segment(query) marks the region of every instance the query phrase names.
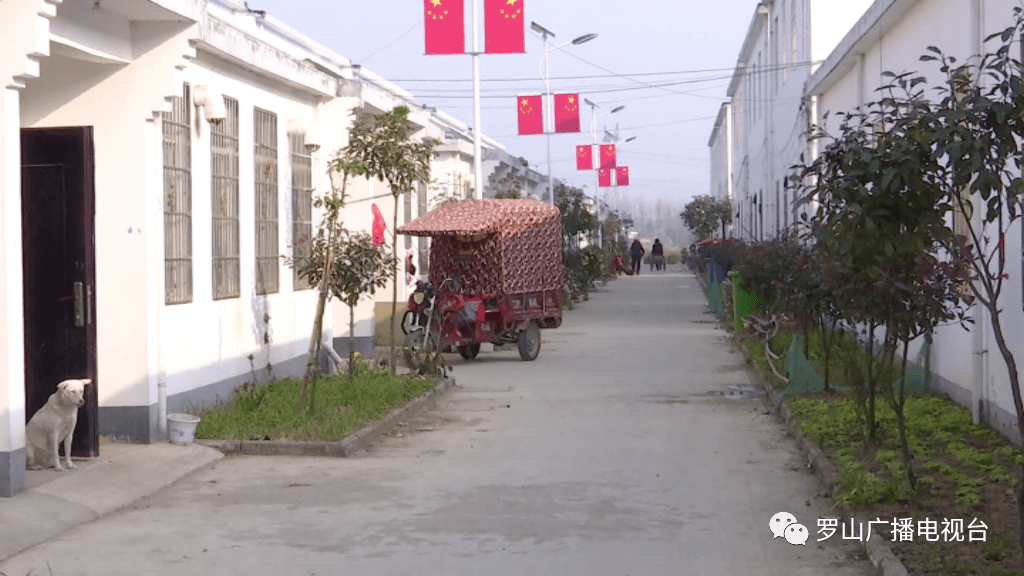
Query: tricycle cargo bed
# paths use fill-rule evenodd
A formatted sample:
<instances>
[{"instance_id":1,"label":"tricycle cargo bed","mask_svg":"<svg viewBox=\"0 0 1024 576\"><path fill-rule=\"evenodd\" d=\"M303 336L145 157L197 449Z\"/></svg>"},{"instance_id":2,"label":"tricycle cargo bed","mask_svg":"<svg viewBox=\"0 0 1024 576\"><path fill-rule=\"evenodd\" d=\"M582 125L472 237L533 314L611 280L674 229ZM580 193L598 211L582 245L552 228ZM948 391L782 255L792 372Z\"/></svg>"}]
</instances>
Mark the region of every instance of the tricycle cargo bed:
<instances>
[{"instance_id":1,"label":"tricycle cargo bed","mask_svg":"<svg viewBox=\"0 0 1024 576\"><path fill-rule=\"evenodd\" d=\"M456 276L460 281L459 294L506 295L562 289L563 280L563 262L560 213L556 207L538 201L485 199L460 201L438 208L399 228L398 233L431 237L429 281L439 286L447 276Z\"/></svg>"}]
</instances>

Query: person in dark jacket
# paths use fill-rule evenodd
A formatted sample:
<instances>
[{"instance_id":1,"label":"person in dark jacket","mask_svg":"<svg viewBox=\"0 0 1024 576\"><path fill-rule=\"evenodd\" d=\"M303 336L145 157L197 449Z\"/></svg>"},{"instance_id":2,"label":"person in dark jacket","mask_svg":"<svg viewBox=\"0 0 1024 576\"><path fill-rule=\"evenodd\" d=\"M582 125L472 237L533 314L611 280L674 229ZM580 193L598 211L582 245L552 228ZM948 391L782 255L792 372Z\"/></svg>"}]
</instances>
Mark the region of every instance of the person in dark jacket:
<instances>
[{"instance_id":1,"label":"person in dark jacket","mask_svg":"<svg viewBox=\"0 0 1024 576\"><path fill-rule=\"evenodd\" d=\"M664 269L664 258L663 245L661 244L659 239L655 239L654 243L652 246L650 264L652 271L656 269L660 271Z\"/></svg>"},{"instance_id":2,"label":"person in dark jacket","mask_svg":"<svg viewBox=\"0 0 1024 576\"><path fill-rule=\"evenodd\" d=\"M639 240L635 239L629 250L632 261L632 265L633 275L638 275L640 270L641 261L643 256L646 252Z\"/></svg>"}]
</instances>

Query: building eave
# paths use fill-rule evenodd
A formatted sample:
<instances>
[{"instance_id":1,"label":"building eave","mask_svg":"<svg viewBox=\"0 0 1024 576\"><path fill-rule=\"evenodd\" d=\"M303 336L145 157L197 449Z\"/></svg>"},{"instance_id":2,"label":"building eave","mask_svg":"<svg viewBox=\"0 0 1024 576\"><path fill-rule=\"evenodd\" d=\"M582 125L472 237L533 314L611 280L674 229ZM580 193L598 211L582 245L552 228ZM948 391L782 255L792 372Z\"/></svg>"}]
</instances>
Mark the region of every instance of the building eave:
<instances>
[{"instance_id":1,"label":"building eave","mask_svg":"<svg viewBox=\"0 0 1024 576\"><path fill-rule=\"evenodd\" d=\"M728 102L723 102L720 107L708 144L709 148L713 146L718 136L719 131L725 123L727 112L732 103Z\"/></svg>"},{"instance_id":2,"label":"building eave","mask_svg":"<svg viewBox=\"0 0 1024 576\"><path fill-rule=\"evenodd\" d=\"M850 70L856 65L856 59L848 56L865 53L878 38L885 35L919 0L876 0L805 83L804 93L809 96L822 94L830 88Z\"/></svg>"},{"instance_id":3,"label":"building eave","mask_svg":"<svg viewBox=\"0 0 1024 576\"><path fill-rule=\"evenodd\" d=\"M252 72L284 82L302 91L319 96L335 97L338 93L338 79L318 70L315 66L245 32L213 16L207 16L200 38L196 44L197 49L237 64Z\"/></svg>"},{"instance_id":4,"label":"building eave","mask_svg":"<svg viewBox=\"0 0 1024 576\"><path fill-rule=\"evenodd\" d=\"M742 76L746 74L746 63L752 52L755 44L762 31L763 25L763 19L759 12L760 2L753 15L747 33L741 48L733 75L727 90L727 95L731 97L735 94Z\"/></svg>"}]
</instances>

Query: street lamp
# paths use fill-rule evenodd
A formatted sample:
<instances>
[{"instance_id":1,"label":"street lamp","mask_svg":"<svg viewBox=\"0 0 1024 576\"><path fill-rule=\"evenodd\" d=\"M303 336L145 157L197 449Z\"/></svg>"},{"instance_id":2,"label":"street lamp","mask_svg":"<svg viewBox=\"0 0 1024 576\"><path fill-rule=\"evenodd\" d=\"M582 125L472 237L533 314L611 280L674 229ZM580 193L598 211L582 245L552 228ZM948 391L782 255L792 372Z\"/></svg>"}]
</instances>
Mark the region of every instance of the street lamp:
<instances>
[{"instance_id":1,"label":"street lamp","mask_svg":"<svg viewBox=\"0 0 1024 576\"><path fill-rule=\"evenodd\" d=\"M588 99L584 98L585 103L592 108L591 128L592 140L593 145L598 143L597 134L597 120L602 117L622 111L627 106L621 105L616 107L609 111L599 115L596 114L596 108L601 106L593 102ZM598 237L599 246L603 249L603 226L601 222L601 204L599 192L600 188L599 179L595 191L595 197L597 201ZM599 169L595 171L595 178L599 178Z\"/></svg>"},{"instance_id":2,"label":"street lamp","mask_svg":"<svg viewBox=\"0 0 1024 576\"><path fill-rule=\"evenodd\" d=\"M548 38L556 36L553 31L532 20L531 29L543 35L545 51L540 64L542 77L545 83L545 90L544 101L547 119L545 128L547 143L548 187L548 195L551 205L555 204L553 188L550 136L554 132L553 105L550 101L551 97L550 84L549 63L550 53L571 45L579 45L594 39L598 35L591 33L585 34L551 49Z\"/></svg>"},{"instance_id":3,"label":"street lamp","mask_svg":"<svg viewBox=\"0 0 1024 576\"><path fill-rule=\"evenodd\" d=\"M613 134L605 130L605 142L611 141L616 144L616 151L618 155L621 144L625 144L636 140L636 136L628 137L619 144L620 137L618 133L618 128L616 128L616 133ZM619 208L619 199L618 180L616 177L616 182L614 188L614 207L617 211Z\"/></svg>"}]
</instances>

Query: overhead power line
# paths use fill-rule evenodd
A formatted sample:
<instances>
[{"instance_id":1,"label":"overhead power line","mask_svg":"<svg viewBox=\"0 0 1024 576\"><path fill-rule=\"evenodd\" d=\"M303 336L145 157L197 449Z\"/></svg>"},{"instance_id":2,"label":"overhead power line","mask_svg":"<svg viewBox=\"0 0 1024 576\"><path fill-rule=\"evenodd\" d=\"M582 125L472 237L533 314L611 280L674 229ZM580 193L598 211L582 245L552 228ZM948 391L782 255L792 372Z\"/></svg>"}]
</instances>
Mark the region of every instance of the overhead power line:
<instances>
[{"instance_id":1,"label":"overhead power line","mask_svg":"<svg viewBox=\"0 0 1024 576\"><path fill-rule=\"evenodd\" d=\"M735 67L719 68L656 72L645 72L621 74L613 72L607 74L587 75L553 76L549 80L577 80L590 79L621 78L639 76L660 76L722 72L731 72L727 77L731 78ZM758 74L809 66L819 63L821 61L807 61L774 66L764 66L757 71ZM441 78L437 79L423 78L388 79L393 82L431 82L448 83L471 82L471 79L463 78ZM539 77L525 77L521 78L481 78L481 82L517 82L538 81ZM595 65L580 58L575 57L588 64ZM753 69L751 68L746 72L753 73Z\"/></svg>"}]
</instances>

